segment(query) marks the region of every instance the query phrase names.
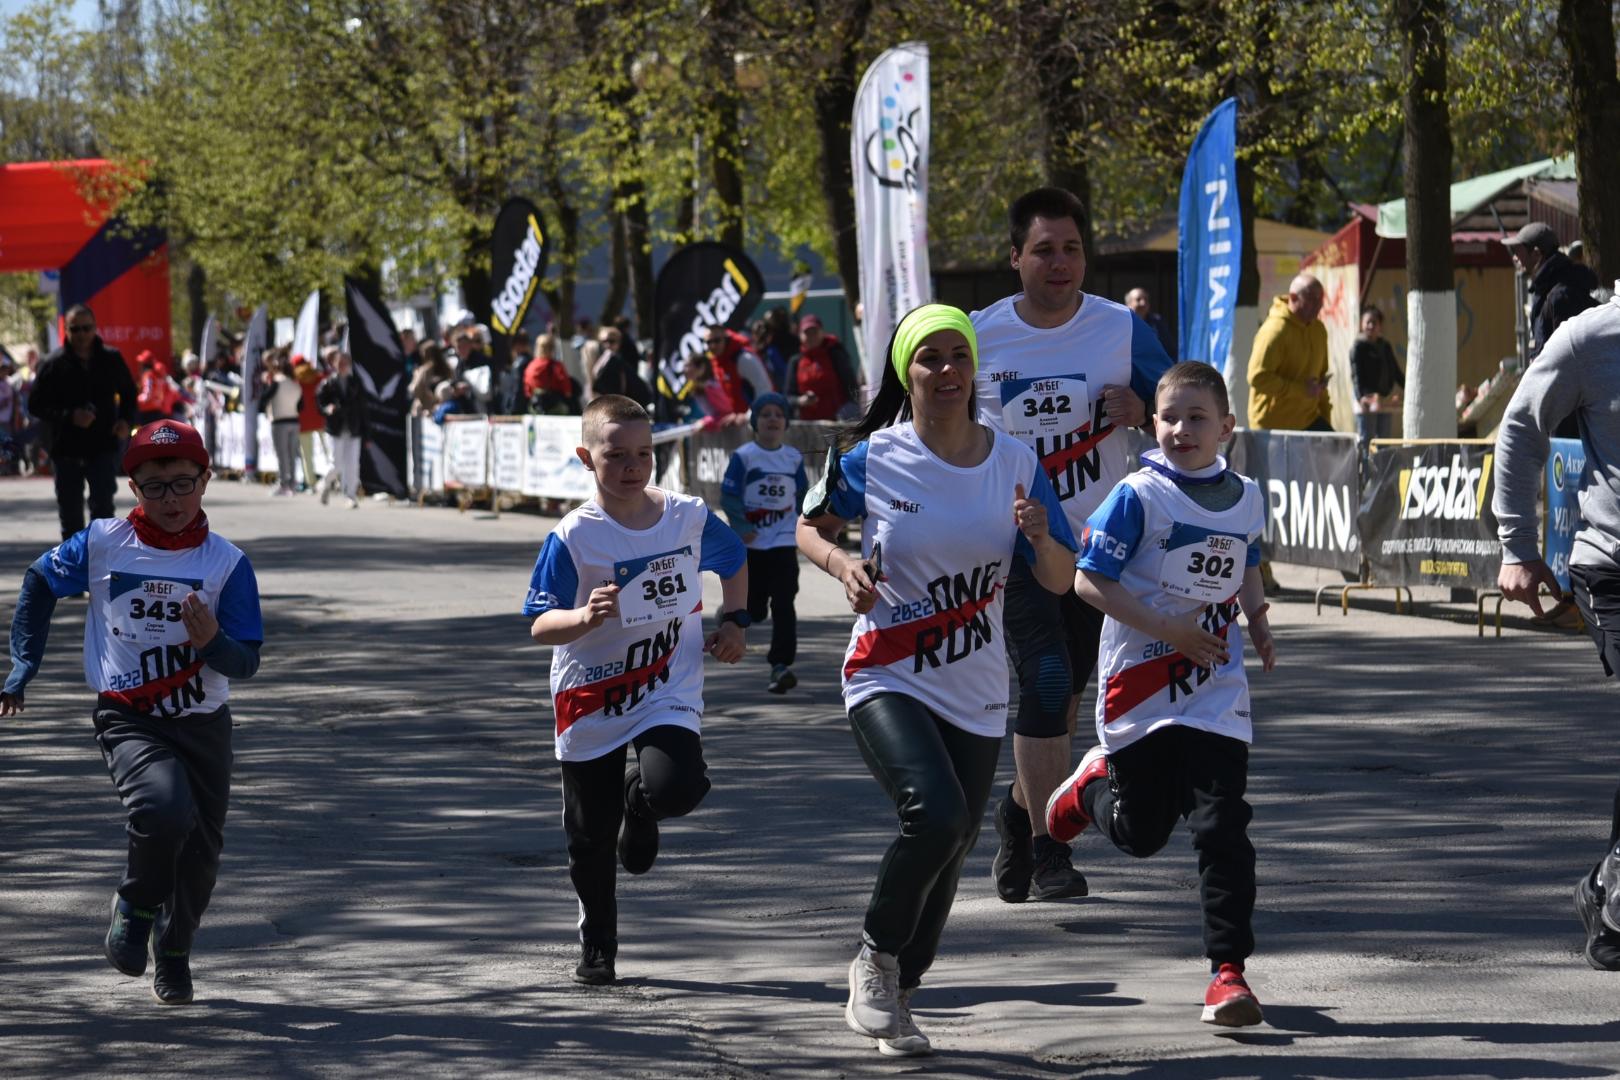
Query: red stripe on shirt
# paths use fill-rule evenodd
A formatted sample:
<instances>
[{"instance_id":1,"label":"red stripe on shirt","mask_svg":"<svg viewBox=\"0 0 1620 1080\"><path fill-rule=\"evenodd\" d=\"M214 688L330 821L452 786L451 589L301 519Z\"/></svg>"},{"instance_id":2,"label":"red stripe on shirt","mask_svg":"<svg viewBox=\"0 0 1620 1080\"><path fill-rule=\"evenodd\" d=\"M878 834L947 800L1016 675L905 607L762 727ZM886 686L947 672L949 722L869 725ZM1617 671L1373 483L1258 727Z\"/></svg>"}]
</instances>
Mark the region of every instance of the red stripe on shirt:
<instances>
[{"instance_id":1,"label":"red stripe on shirt","mask_svg":"<svg viewBox=\"0 0 1620 1080\"><path fill-rule=\"evenodd\" d=\"M955 609L939 612L925 618L866 632L858 638L844 668L844 678L848 678L858 671L868 667L885 666L914 655L917 636L926 630L966 624L991 604L1003 584L998 582L987 596L966 603Z\"/></svg>"},{"instance_id":2,"label":"red stripe on shirt","mask_svg":"<svg viewBox=\"0 0 1620 1080\"><path fill-rule=\"evenodd\" d=\"M1053 451L1042 458L1042 464L1049 476L1055 480L1073 463L1092 451L1105 438L1116 429L1110 426L1095 434L1088 434L1065 447ZM1089 433L1089 425L1080 429L1080 433Z\"/></svg>"},{"instance_id":3,"label":"red stripe on shirt","mask_svg":"<svg viewBox=\"0 0 1620 1080\"><path fill-rule=\"evenodd\" d=\"M553 700L556 719L556 734L560 735L578 720L604 708L607 691L634 684L651 682L666 672L674 656L674 649L650 664L598 682L567 689L557 694Z\"/></svg>"},{"instance_id":4,"label":"red stripe on shirt","mask_svg":"<svg viewBox=\"0 0 1620 1080\"><path fill-rule=\"evenodd\" d=\"M1109 677L1104 697L1104 724L1110 724L1169 686L1171 666L1178 662L1190 663L1182 653L1175 651L1164 656L1129 667ZM1228 627L1235 621L1235 617L1226 621L1216 632L1225 638Z\"/></svg>"},{"instance_id":5,"label":"red stripe on shirt","mask_svg":"<svg viewBox=\"0 0 1620 1080\"><path fill-rule=\"evenodd\" d=\"M149 681L134 691L103 691L97 696L109 699L134 711L144 714L149 713L160 699L182 687L199 674L205 664L201 659L170 675Z\"/></svg>"}]
</instances>

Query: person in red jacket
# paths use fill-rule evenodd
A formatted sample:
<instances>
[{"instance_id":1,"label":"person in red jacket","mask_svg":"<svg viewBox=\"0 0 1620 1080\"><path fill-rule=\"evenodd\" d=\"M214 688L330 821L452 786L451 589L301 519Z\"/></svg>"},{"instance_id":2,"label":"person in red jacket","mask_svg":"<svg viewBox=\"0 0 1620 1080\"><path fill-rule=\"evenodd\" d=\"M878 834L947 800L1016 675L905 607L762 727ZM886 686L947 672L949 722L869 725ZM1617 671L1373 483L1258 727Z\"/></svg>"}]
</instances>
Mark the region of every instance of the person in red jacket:
<instances>
[{"instance_id":1,"label":"person in red jacket","mask_svg":"<svg viewBox=\"0 0 1620 1080\"><path fill-rule=\"evenodd\" d=\"M316 468L314 451L317 438L324 438L325 422L317 401L317 389L327 376L327 372L300 354L292 357L293 376L300 385L302 393L298 417L300 457L303 473L303 490L316 493L321 475ZM328 349L327 364L332 363L337 349Z\"/></svg>"},{"instance_id":2,"label":"person in red jacket","mask_svg":"<svg viewBox=\"0 0 1620 1080\"><path fill-rule=\"evenodd\" d=\"M799 321L800 352L790 363L786 393L796 407L798 418L805 420L831 420L847 417L859 404L859 387L851 359L838 338L825 332L819 315L807 314Z\"/></svg>"},{"instance_id":3,"label":"person in red jacket","mask_svg":"<svg viewBox=\"0 0 1620 1080\"><path fill-rule=\"evenodd\" d=\"M718 325L712 325L704 332L712 380L728 398L726 414L746 414L750 412L752 401L759 395L771 392L774 388L761 360L753 351L750 337Z\"/></svg>"},{"instance_id":4,"label":"person in red jacket","mask_svg":"<svg viewBox=\"0 0 1620 1080\"><path fill-rule=\"evenodd\" d=\"M526 365L523 374L523 390L532 412L559 415L578 415L581 411L579 399L579 388L558 356L556 338L550 334L542 334L537 338L534 358Z\"/></svg>"},{"instance_id":5,"label":"person in red jacket","mask_svg":"<svg viewBox=\"0 0 1620 1080\"><path fill-rule=\"evenodd\" d=\"M137 357L137 365L141 372L138 385L137 406L139 425L162 419L173 419L180 399L180 390L170 376L168 366L160 360L149 350L143 350Z\"/></svg>"}]
</instances>

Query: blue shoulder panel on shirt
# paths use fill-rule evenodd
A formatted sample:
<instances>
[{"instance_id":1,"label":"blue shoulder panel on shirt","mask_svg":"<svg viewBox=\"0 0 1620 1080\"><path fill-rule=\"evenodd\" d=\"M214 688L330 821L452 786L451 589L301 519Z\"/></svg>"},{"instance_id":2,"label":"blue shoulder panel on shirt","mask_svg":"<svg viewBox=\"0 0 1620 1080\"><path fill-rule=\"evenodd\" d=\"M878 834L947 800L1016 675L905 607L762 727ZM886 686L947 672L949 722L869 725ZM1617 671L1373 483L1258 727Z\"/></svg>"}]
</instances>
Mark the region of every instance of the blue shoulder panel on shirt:
<instances>
[{"instance_id":1,"label":"blue shoulder panel on shirt","mask_svg":"<svg viewBox=\"0 0 1620 1080\"><path fill-rule=\"evenodd\" d=\"M1153 414L1157 382L1173 363L1154 330L1143 320L1132 314L1131 366L1131 390L1146 403L1149 415Z\"/></svg>"},{"instance_id":2,"label":"blue shoulder panel on shirt","mask_svg":"<svg viewBox=\"0 0 1620 1080\"><path fill-rule=\"evenodd\" d=\"M89 589L88 568L88 541L89 529L84 529L76 533L42 555L33 565L50 587L53 595L60 598L85 592Z\"/></svg>"},{"instance_id":3,"label":"blue shoulder panel on shirt","mask_svg":"<svg viewBox=\"0 0 1620 1080\"><path fill-rule=\"evenodd\" d=\"M240 558L221 590L217 616L222 631L239 642L264 641L260 598L255 574L245 553Z\"/></svg>"},{"instance_id":4,"label":"blue shoulder panel on shirt","mask_svg":"<svg viewBox=\"0 0 1620 1080\"><path fill-rule=\"evenodd\" d=\"M1130 484L1121 481L1088 519L1082 538L1077 567L1117 581L1139 545L1145 528L1145 514L1139 497Z\"/></svg>"},{"instance_id":5,"label":"blue shoulder panel on shirt","mask_svg":"<svg viewBox=\"0 0 1620 1080\"><path fill-rule=\"evenodd\" d=\"M702 548L699 563L699 571L712 571L724 578L732 577L747 561L747 550L734 530L713 512L707 512L702 537Z\"/></svg>"},{"instance_id":6,"label":"blue shoulder panel on shirt","mask_svg":"<svg viewBox=\"0 0 1620 1080\"><path fill-rule=\"evenodd\" d=\"M523 615L531 617L556 608L573 608L578 590L578 572L565 543L553 532L547 536L538 555L531 577L530 587L523 605Z\"/></svg>"},{"instance_id":7,"label":"blue shoulder panel on shirt","mask_svg":"<svg viewBox=\"0 0 1620 1080\"><path fill-rule=\"evenodd\" d=\"M854 520L866 516L866 488L869 442L863 441L839 457L840 475L829 494L831 511L837 516L845 520Z\"/></svg>"},{"instance_id":8,"label":"blue shoulder panel on shirt","mask_svg":"<svg viewBox=\"0 0 1620 1080\"><path fill-rule=\"evenodd\" d=\"M746 465L740 453L734 452L731 456L722 480L721 489L723 493L728 494L741 495L745 482Z\"/></svg>"}]
</instances>

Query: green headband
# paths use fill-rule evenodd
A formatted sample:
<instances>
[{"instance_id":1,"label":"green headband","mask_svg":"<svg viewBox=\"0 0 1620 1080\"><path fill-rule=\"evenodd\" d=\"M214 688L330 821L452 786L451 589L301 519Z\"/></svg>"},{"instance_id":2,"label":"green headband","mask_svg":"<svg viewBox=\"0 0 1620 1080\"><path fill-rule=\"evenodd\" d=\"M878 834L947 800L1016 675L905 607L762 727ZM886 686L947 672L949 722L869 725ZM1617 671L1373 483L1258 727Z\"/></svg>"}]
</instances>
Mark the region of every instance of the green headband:
<instances>
[{"instance_id":1,"label":"green headband","mask_svg":"<svg viewBox=\"0 0 1620 1080\"><path fill-rule=\"evenodd\" d=\"M927 337L941 330L956 330L964 336L972 354L975 370L977 366L977 343L974 329L966 313L954 306L939 304L928 304L914 309L903 318L896 330L890 359L903 387L910 392L909 369L913 356Z\"/></svg>"}]
</instances>

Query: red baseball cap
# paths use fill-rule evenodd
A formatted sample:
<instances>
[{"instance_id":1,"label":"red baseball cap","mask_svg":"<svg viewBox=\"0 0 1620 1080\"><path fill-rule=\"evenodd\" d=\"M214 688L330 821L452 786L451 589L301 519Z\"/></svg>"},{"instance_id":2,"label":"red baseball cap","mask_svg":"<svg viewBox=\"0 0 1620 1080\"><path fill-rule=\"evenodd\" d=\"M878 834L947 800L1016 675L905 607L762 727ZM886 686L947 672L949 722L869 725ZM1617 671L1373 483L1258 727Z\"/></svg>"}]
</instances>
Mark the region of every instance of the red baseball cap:
<instances>
[{"instance_id":1,"label":"red baseball cap","mask_svg":"<svg viewBox=\"0 0 1620 1080\"><path fill-rule=\"evenodd\" d=\"M798 328L801 333L806 329L811 327L820 328L823 326L821 318L817 315L811 313L801 317L798 324Z\"/></svg>"},{"instance_id":2,"label":"red baseball cap","mask_svg":"<svg viewBox=\"0 0 1620 1080\"><path fill-rule=\"evenodd\" d=\"M123 469L126 475L132 474L139 465L155 459L176 458L192 461L206 469L211 466L210 459L201 435L193 426L176 420L167 419L152 422L140 427L131 439L122 459Z\"/></svg>"}]
</instances>

